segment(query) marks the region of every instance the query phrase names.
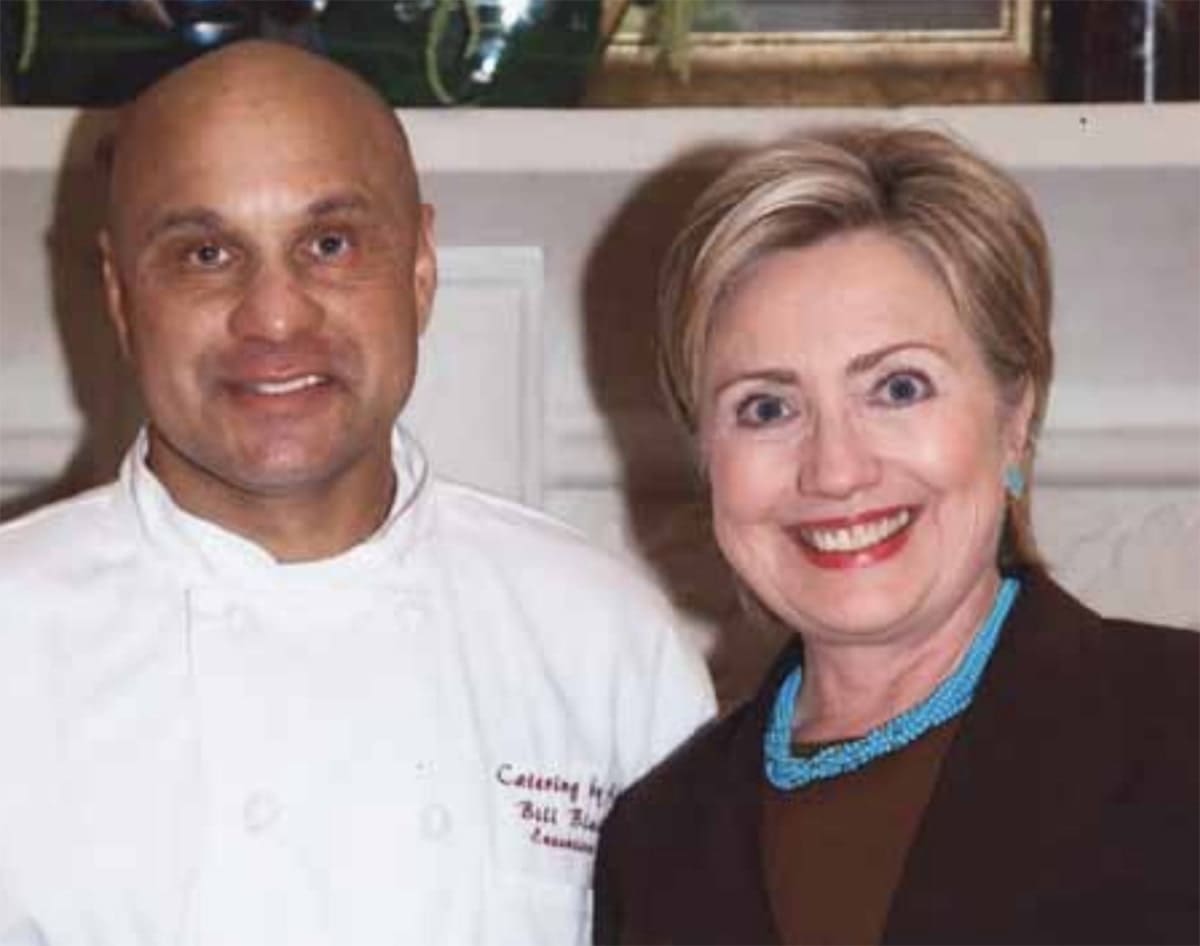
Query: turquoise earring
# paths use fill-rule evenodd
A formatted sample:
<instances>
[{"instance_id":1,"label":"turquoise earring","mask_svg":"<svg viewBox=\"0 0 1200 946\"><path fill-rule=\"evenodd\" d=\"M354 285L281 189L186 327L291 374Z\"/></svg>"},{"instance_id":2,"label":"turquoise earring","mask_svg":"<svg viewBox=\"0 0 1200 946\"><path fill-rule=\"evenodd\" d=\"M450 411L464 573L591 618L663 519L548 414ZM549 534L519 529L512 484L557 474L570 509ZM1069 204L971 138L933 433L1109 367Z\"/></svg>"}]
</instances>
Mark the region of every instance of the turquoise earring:
<instances>
[{"instance_id":1,"label":"turquoise earring","mask_svg":"<svg viewBox=\"0 0 1200 946\"><path fill-rule=\"evenodd\" d=\"M1013 463L1006 466L1003 476L1003 480L1005 488L1011 498L1015 500L1020 499L1025 490L1026 484L1024 475L1021 469L1017 464Z\"/></svg>"}]
</instances>

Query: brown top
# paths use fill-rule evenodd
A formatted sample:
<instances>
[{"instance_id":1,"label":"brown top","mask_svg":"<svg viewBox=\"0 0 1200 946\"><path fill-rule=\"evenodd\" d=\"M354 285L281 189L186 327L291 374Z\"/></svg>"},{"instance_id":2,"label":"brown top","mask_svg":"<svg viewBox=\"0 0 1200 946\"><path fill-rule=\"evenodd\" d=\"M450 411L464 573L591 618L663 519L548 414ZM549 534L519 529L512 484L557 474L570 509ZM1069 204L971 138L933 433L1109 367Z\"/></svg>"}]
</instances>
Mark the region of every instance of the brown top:
<instances>
[{"instance_id":1,"label":"brown top","mask_svg":"<svg viewBox=\"0 0 1200 946\"><path fill-rule=\"evenodd\" d=\"M904 862L933 789L941 762L958 726L958 716L900 750L875 760L862 769L791 791L780 791L764 781L762 848L765 881L775 923L785 944L880 944L893 894L899 883Z\"/></svg>"},{"instance_id":2,"label":"brown top","mask_svg":"<svg viewBox=\"0 0 1200 946\"><path fill-rule=\"evenodd\" d=\"M1089 944L1200 943L1200 712L1200 634L1099 618L1038 571L1022 574L1023 585L978 689L945 754L887 911L883 942L919 944ZM601 831L595 878L595 943L766 945L782 941L767 894L763 854L764 813L763 738L779 687L801 659L801 641L794 635L755 698L701 732L616 801ZM863 887L856 873L847 888Z\"/></svg>"}]
</instances>

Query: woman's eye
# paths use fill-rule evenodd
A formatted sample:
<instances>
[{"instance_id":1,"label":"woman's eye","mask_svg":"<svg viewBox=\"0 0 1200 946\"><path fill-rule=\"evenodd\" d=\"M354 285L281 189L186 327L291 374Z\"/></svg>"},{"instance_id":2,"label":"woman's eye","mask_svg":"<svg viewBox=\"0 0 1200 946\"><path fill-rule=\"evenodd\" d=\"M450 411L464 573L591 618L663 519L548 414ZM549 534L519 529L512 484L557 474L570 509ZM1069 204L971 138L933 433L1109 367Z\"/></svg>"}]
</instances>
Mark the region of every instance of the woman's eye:
<instances>
[{"instance_id":1,"label":"woman's eye","mask_svg":"<svg viewBox=\"0 0 1200 946\"><path fill-rule=\"evenodd\" d=\"M763 427L783 420L790 416L791 412L786 402L779 396L756 394L749 397L740 402L736 410L736 417L739 424L750 427Z\"/></svg>"},{"instance_id":2,"label":"woman's eye","mask_svg":"<svg viewBox=\"0 0 1200 946\"><path fill-rule=\"evenodd\" d=\"M878 384L873 392L876 398L886 406L897 407L905 406L925 400L934 393L932 384L928 378L920 372L908 371L899 371L887 376Z\"/></svg>"}]
</instances>

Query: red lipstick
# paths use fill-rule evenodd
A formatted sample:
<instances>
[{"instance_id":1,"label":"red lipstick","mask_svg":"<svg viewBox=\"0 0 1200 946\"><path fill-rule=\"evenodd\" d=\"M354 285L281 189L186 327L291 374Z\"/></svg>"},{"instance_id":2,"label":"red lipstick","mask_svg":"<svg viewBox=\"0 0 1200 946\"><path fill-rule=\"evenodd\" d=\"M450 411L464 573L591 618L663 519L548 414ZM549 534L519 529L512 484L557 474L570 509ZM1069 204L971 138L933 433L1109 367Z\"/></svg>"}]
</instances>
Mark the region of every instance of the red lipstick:
<instances>
[{"instance_id":1,"label":"red lipstick","mask_svg":"<svg viewBox=\"0 0 1200 946\"><path fill-rule=\"evenodd\" d=\"M865 567L885 561L894 556L906 545L911 532L911 526L919 516L920 508L906 505L870 511L852 516L809 521L790 527L787 532L809 561L820 568L838 570ZM876 526L881 536L877 539L871 534L870 526Z\"/></svg>"}]
</instances>

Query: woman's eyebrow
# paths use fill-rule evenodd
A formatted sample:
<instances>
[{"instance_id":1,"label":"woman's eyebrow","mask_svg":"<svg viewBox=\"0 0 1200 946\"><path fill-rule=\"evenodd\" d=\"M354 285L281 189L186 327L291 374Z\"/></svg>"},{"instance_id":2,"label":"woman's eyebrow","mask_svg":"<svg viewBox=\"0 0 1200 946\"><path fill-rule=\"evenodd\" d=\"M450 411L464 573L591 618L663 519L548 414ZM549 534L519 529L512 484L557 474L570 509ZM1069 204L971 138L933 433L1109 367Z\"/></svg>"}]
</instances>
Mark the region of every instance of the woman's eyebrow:
<instances>
[{"instance_id":1,"label":"woman's eyebrow","mask_svg":"<svg viewBox=\"0 0 1200 946\"><path fill-rule=\"evenodd\" d=\"M737 373L723 380L716 387L714 392L718 395L730 387L749 381L757 381L783 385L794 385L797 381L797 376L795 372L789 369L777 368L767 368Z\"/></svg>"},{"instance_id":2,"label":"woman's eyebrow","mask_svg":"<svg viewBox=\"0 0 1200 946\"><path fill-rule=\"evenodd\" d=\"M854 375L863 373L871 370L887 357L899 351L913 348L928 351L943 359L947 357L944 349L932 343L912 340L891 344L853 357L848 364L846 370L846 375Z\"/></svg>"}]
</instances>

